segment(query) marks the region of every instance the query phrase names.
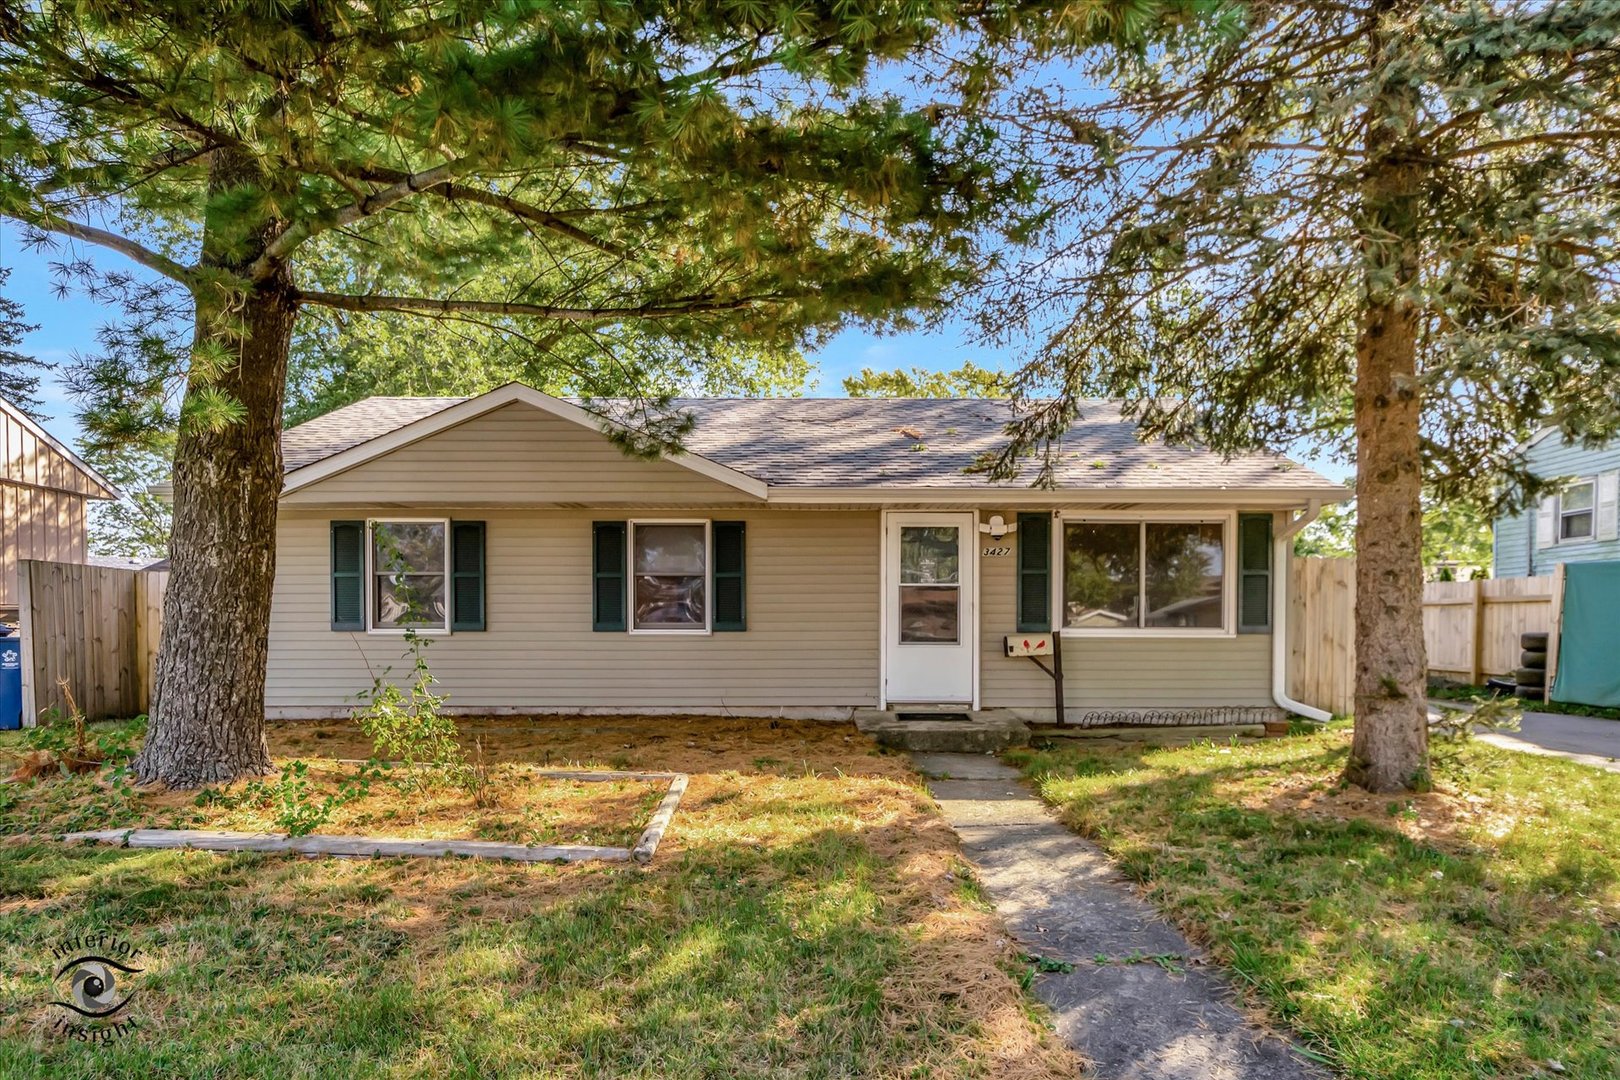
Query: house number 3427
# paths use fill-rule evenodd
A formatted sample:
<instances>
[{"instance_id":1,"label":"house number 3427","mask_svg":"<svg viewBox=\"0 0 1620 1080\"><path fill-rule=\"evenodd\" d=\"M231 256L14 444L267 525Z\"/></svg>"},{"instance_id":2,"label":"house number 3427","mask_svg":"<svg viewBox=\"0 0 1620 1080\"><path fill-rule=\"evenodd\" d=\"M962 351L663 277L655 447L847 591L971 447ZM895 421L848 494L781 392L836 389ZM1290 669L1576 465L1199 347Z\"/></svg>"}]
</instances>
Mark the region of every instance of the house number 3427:
<instances>
[{"instance_id":1,"label":"house number 3427","mask_svg":"<svg viewBox=\"0 0 1620 1080\"><path fill-rule=\"evenodd\" d=\"M1005 546L987 546L982 549L982 556L987 557L1004 557L1011 554L1012 548Z\"/></svg>"}]
</instances>

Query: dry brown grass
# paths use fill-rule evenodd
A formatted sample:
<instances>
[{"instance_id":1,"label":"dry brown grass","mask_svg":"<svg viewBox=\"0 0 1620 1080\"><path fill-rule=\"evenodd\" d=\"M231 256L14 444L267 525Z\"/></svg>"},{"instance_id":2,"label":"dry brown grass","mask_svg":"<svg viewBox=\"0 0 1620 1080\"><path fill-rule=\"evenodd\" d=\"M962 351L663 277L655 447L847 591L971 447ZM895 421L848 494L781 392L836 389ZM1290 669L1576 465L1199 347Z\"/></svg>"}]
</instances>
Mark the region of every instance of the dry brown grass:
<instances>
[{"instance_id":1,"label":"dry brown grass","mask_svg":"<svg viewBox=\"0 0 1620 1080\"><path fill-rule=\"evenodd\" d=\"M884 752L848 724L791 721L653 717L462 720L461 732L496 762L689 773L691 783L655 860L646 868L594 863L560 867L476 863L462 860L267 861L263 872L231 886L230 911L258 910L264 926L300 924L314 915L400 936L420 993L459 985L469 942L495 940L531 925L548 925L544 947L594 959L555 988L524 975L510 993L555 995L556 1005L534 1004L539 1032L572 1032L580 1021L544 1010L594 995L648 1002L664 1016L715 1009L716 977L735 965L775 972L771 985L721 1008L757 1018L726 1035L723 1075L848 1075L849 1062L862 1061L859 1076L1074 1078L1080 1067L1018 985L1023 962L999 919L979 895L958 846L905 758ZM314 775L370 752L359 730L346 723L277 723L268 734L276 761L304 760ZM876 1019L836 1009L876 955L887 956L876 986ZM522 1060L548 1075L574 1074L531 1041ZM410 1076L453 1064L437 1049L420 1051ZM632 1012L611 1019L631 1048L645 1022ZM454 997L432 1027L475 1011L470 998ZM506 1020L482 1021L476 1041L499 1045ZM328 1021L296 1010L284 1023L318 1026ZM181 1015L197 1006L182 997L162 1003ZM786 949L818 958L807 964L772 954ZM698 948L737 958L715 965ZM16 897L30 911L40 901ZM182 801L177 792L150 798Z\"/></svg>"}]
</instances>

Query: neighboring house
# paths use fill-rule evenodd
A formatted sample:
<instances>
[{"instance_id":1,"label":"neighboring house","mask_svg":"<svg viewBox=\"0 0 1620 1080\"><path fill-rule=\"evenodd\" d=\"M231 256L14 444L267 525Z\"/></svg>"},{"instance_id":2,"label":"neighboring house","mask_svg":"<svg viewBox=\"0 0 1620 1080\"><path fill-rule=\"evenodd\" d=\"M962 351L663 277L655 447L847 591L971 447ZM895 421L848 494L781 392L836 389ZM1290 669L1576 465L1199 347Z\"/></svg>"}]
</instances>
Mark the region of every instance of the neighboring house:
<instances>
[{"instance_id":1,"label":"neighboring house","mask_svg":"<svg viewBox=\"0 0 1620 1080\"><path fill-rule=\"evenodd\" d=\"M1530 472L1540 478L1571 478L1559 493L1543 497L1535 507L1520 514L1499 516L1493 524L1495 577L1524 577L1548 574L1560 563L1620 560L1620 443L1598 450L1564 442L1556 430L1548 428L1536 436L1522 449Z\"/></svg>"},{"instance_id":2,"label":"neighboring house","mask_svg":"<svg viewBox=\"0 0 1620 1080\"><path fill-rule=\"evenodd\" d=\"M0 444L4 449L4 461L0 476L0 617L15 620L18 606L18 561L28 559L81 563L87 559L87 502L121 497L109 481L12 404L0 398Z\"/></svg>"},{"instance_id":3,"label":"neighboring house","mask_svg":"<svg viewBox=\"0 0 1620 1080\"><path fill-rule=\"evenodd\" d=\"M1052 682L1028 659L1004 656L1003 637L1049 630L1053 613L1067 613L1063 644L1068 712L1246 709L1273 714L1282 689L1280 620L1286 609L1286 537L1324 502L1344 498L1345 488L1277 456L1235 456L1141 443L1113 404L1091 402L1065 439L1055 490L988 480L963 470L1005 438L1006 401L897 399L694 399L676 403L697 418L684 454L653 460L629 459L606 438L601 416L518 384L469 399L369 398L287 431L266 704L272 718L345 716L378 673L400 674L407 626L431 638L427 658L453 709L464 713L679 712L830 716L906 703L1053 713Z\"/></svg>"}]
</instances>

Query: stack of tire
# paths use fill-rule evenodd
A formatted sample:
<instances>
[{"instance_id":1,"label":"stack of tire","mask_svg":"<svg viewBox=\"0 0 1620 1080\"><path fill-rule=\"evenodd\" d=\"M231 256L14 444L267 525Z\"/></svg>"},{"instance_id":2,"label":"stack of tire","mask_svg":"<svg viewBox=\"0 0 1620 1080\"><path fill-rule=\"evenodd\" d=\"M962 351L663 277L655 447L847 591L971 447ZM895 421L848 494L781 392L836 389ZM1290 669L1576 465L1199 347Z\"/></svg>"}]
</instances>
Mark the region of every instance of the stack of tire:
<instances>
[{"instance_id":1,"label":"stack of tire","mask_svg":"<svg viewBox=\"0 0 1620 1080\"><path fill-rule=\"evenodd\" d=\"M1515 670L1515 696L1527 700L1541 701L1545 699L1548 638L1548 632L1526 632L1521 635L1520 667Z\"/></svg>"}]
</instances>

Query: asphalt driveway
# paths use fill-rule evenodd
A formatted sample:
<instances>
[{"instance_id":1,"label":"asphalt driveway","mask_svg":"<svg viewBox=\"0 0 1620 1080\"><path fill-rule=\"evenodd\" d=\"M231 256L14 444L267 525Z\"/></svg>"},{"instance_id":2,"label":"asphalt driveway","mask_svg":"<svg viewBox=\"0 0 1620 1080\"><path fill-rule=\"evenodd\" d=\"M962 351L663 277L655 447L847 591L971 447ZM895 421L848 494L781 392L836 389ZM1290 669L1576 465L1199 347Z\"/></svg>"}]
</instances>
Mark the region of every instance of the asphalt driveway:
<instances>
[{"instance_id":1,"label":"asphalt driveway","mask_svg":"<svg viewBox=\"0 0 1620 1080\"><path fill-rule=\"evenodd\" d=\"M1620 773L1620 721L1560 714L1526 711L1522 717L1520 731L1509 734L1487 734L1479 736L1482 741L1525 752L1559 756ZM1430 702L1430 715L1435 718L1439 706L1467 708L1460 702Z\"/></svg>"}]
</instances>

